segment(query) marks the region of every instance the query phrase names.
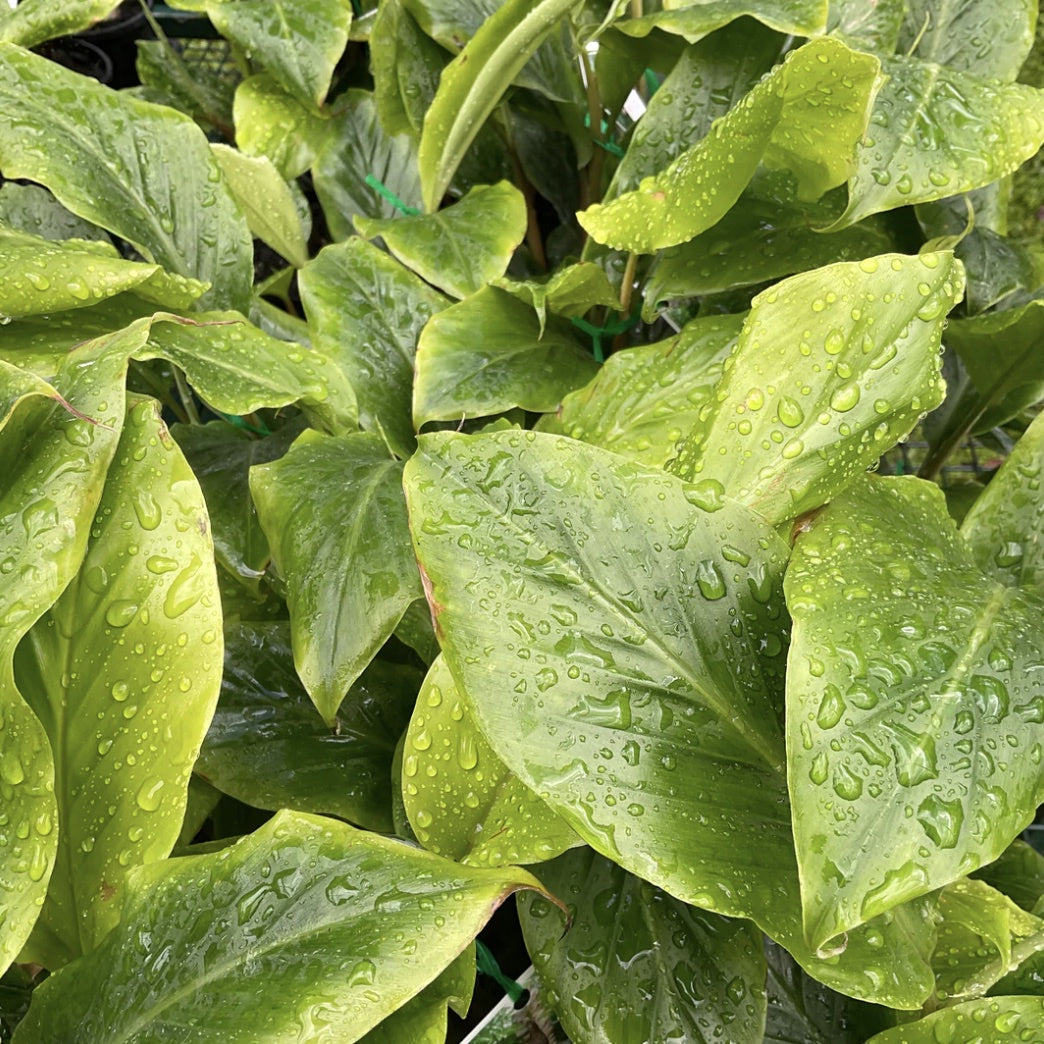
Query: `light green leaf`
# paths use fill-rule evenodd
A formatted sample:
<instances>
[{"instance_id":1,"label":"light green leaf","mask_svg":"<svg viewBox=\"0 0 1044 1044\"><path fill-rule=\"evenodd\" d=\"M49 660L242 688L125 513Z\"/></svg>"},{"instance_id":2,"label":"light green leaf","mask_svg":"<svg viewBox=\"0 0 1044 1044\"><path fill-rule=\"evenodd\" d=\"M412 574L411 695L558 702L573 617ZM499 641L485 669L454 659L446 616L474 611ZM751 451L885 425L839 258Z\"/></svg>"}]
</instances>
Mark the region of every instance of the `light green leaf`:
<instances>
[{"instance_id":1,"label":"light green leaf","mask_svg":"<svg viewBox=\"0 0 1044 1044\"><path fill-rule=\"evenodd\" d=\"M1044 1022L1044 997L1000 996L970 1001L937 1011L913 1023L907 1023L875 1035L866 1044L937 1044L941 1040L951 1044L975 1044L986 1039L995 1044L1006 1041L1024 1041L1038 1035Z\"/></svg>"},{"instance_id":2,"label":"light green leaf","mask_svg":"<svg viewBox=\"0 0 1044 1044\"><path fill-rule=\"evenodd\" d=\"M1044 855L1022 840L1017 840L995 861L981 868L971 876L983 880L1012 899L1024 910L1033 912L1044 895Z\"/></svg>"},{"instance_id":3,"label":"light green leaf","mask_svg":"<svg viewBox=\"0 0 1044 1044\"><path fill-rule=\"evenodd\" d=\"M544 885L570 908L569 920L542 896L519 896L520 919L527 947L554 1010L572 1041L683 1041L698 1044L727 1040L736 1044L761 1044L765 1015L765 962L761 934L750 922L728 919L690 907L584 847L536 868Z\"/></svg>"},{"instance_id":4,"label":"light green leaf","mask_svg":"<svg viewBox=\"0 0 1044 1044\"><path fill-rule=\"evenodd\" d=\"M75 34L108 15L119 5L120 0L20 0L17 6L0 9L0 41L7 41L29 48L52 38Z\"/></svg>"},{"instance_id":5,"label":"light green leaf","mask_svg":"<svg viewBox=\"0 0 1044 1044\"><path fill-rule=\"evenodd\" d=\"M827 0L679 0L675 2L668 1L663 4L663 11L639 17L615 22L613 28L630 35L642 38L657 29L684 37L689 43L693 43L742 16L749 16L780 32L797 36L817 36L826 30L829 5Z\"/></svg>"},{"instance_id":6,"label":"light green leaf","mask_svg":"<svg viewBox=\"0 0 1044 1044\"><path fill-rule=\"evenodd\" d=\"M321 106L327 95L334 69L346 46L352 17L351 0L207 0L206 13L221 34L241 48L282 87L305 104Z\"/></svg>"},{"instance_id":7,"label":"light green leaf","mask_svg":"<svg viewBox=\"0 0 1044 1044\"><path fill-rule=\"evenodd\" d=\"M534 309L505 291L489 286L434 316L421 331L416 355L416 376L413 392L413 422L417 429L431 420L454 420L463 416L490 415L518 406L538 413L554 410L565 394L589 380L599 367L570 324L554 316L543 330Z\"/></svg>"},{"instance_id":8,"label":"light green leaf","mask_svg":"<svg viewBox=\"0 0 1044 1044\"><path fill-rule=\"evenodd\" d=\"M879 81L880 62L871 56L852 51L835 39L819 38L794 51L718 122L704 139L689 147L663 171L642 181L638 188L604 204L594 204L577 216L592 238L615 248L647 253L685 242L719 221L737 200L759 163L793 172L799 198L811 200L847 180L857 141L862 136Z\"/></svg>"},{"instance_id":9,"label":"light green leaf","mask_svg":"<svg viewBox=\"0 0 1044 1044\"><path fill-rule=\"evenodd\" d=\"M242 81L236 89L233 110L237 146L245 155L268 157L286 180L296 178L311 168L323 144L332 133L334 124L331 120L307 107L285 91L268 75L259 74Z\"/></svg>"},{"instance_id":10,"label":"light green leaf","mask_svg":"<svg viewBox=\"0 0 1044 1044\"><path fill-rule=\"evenodd\" d=\"M907 8L898 45L899 52L983 78L1013 82L1033 45L1037 18L1037 3L1033 0L967 0L954 4L940 4L925 0L907 0Z\"/></svg>"},{"instance_id":11,"label":"light green leaf","mask_svg":"<svg viewBox=\"0 0 1044 1044\"><path fill-rule=\"evenodd\" d=\"M556 270L547 280L530 280L516 281L505 276L492 281L494 285L533 307L539 320L539 334L543 337L548 311L571 318L581 316L594 306L618 308L619 296L610 283L602 267L592 262L581 262Z\"/></svg>"},{"instance_id":12,"label":"light green leaf","mask_svg":"<svg viewBox=\"0 0 1044 1044\"><path fill-rule=\"evenodd\" d=\"M855 172L848 180L849 205L833 227L845 227L870 215L902 206L939 199L989 184L1012 172L1036 152L1044 141L1044 92L1021 84L1004 84L917 59L895 56L882 61L887 79L876 100L868 129L857 147Z\"/></svg>"},{"instance_id":13,"label":"light green leaf","mask_svg":"<svg viewBox=\"0 0 1044 1044\"><path fill-rule=\"evenodd\" d=\"M338 821L283 811L256 832L218 853L183 858L139 868L131 874L121 923L94 952L52 976L36 992L28 1015L18 1028L19 1044L82 1039L142 1044L191 1031L232 1042L307 1039L326 1033L345 1043L356 1040L432 981L470 942L495 908L516 889L540 887L524 870L471 870L394 840L356 830Z\"/></svg>"},{"instance_id":14,"label":"light green leaf","mask_svg":"<svg viewBox=\"0 0 1044 1044\"><path fill-rule=\"evenodd\" d=\"M507 0L477 31L461 52L443 71L435 97L425 116L418 156L424 206L430 212L437 209L467 149L511 82L561 19L578 5L579 0Z\"/></svg>"},{"instance_id":15,"label":"light green leaf","mask_svg":"<svg viewBox=\"0 0 1044 1044\"><path fill-rule=\"evenodd\" d=\"M221 614L207 514L199 486L159 417L159 405L147 399L131 407L108 475L81 567L52 609L30 632L15 659L15 673L20 689L42 722L55 753L58 850L48 895L28 947L34 959L52 969L93 948L118 921L127 868L165 858L177 840L184 815L188 778L217 700L221 671Z\"/></svg>"},{"instance_id":16,"label":"light green leaf","mask_svg":"<svg viewBox=\"0 0 1044 1044\"><path fill-rule=\"evenodd\" d=\"M0 43L0 106L9 117L0 129L0 168L7 179L25 178L42 183L72 212L120 236L170 272L211 283L211 289L200 302L207 307L246 308L252 274L252 246L246 223L228 192L202 131L187 117L119 93L14 46Z\"/></svg>"},{"instance_id":17,"label":"light green leaf","mask_svg":"<svg viewBox=\"0 0 1044 1044\"><path fill-rule=\"evenodd\" d=\"M378 434L358 433L332 439L306 430L281 460L251 469L251 491L278 570L286 582L293 637L294 658L299 675L323 718L330 725L346 692L395 629L408 606L421 595L420 579L407 539L407 523L401 487L401 464L392 458Z\"/></svg>"},{"instance_id":18,"label":"light green leaf","mask_svg":"<svg viewBox=\"0 0 1044 1044\"><path fill-rule=\"evenodd\" d=\"M418 840L429 850L472 866L503 866L544 862L580 842L577 834L506 767L477 727L467 695L458 687L445 661L441 656L432 664L419 694L405 739L402 784L406 812Z\"/></svg>"},{"instance_id":19,"label":"light green leaf","mask_svg":"<svg viewBox=\"0 0 1044 1044\"><path fill-rule=\"evenodd\" d=\"M788 770L807 936L817 946L912 897L925 894L998 857L1032 818L1044 794L1038 763L1044 740L1041 724L1044 691L1031 666L1037 658L1040 606L1026 595L984 575L949 518L939 487L917 479L862 479L833 501L796 542L785 586L794 624L787 683Z\"/></svg>"},{"instance_id":20,"label":"light green leaf","mask_svg":"<svg viewBox=\"0 0 1044 1044\"><path fill-rule=\"evenodd\" d=\"M338 99L338 114L332 119L323 144L316 156L313 169L314 186L331 234L335 240L345 240L354 234L353 217L391 218L397 214L396 207L365 181L371 175L407 206L416 207L420 200L421 188L414 140L405 134L386 134L378 119L376 106L372 95L362 90L350 90Z\"/></svg>"},{"instance_id":21,"label":"light green leaf","mask_svg":"<svg viewBox=\"0 0 1044 1044\"><path fill-rule=\"evenodd\" d=\"M837 264L789 278L756 297L733 356L727 363L711 407L690 433L670 469L751 506L774 524L799 516L829 500L911 430L923 414L943 400L939 347L944 316L962 296L963 272L948 252L911 257L895 255Z\"/></svg>"},{"instance_id":22,"label":"light green leaf","mask_svg":"<svg viewBox=\"0 0 1044 1044\"><path fill-rule=\"evenodd\" d=\"M504 273L515 249L525 236L527 218L524 198L519 190L504 180L493 186L478 186L469 191L459 202L434 214L382 219L355 217L355 227L367 240L380 236L392 254L429 283L457 298L465 298Z\"/></svg>"},{"instance_id":23,"label":"light green leaf","mask_svg":"<svg viewBox=\"0 0 1044 1044\"><path fill-rule=\"evenodd\" d=\"M565 397L554 419L553 429L651 466L662 467L676 455L678 442L691 430L721 377L723 363L736 344L745 316L711 316L689 322L676 337L655 344L625 349L612 354L590 383Z\"/></svg>"},{"instance_id":24,"label":"light green leaf","mask_svg":"<svg viewBox=\"0 0 1044 1044\"><path fill-rule=\"evenodd\" d=\"M421 330L430 317L448 304L448 300L376 247L356 237L325 248L299 274L300 293L314 341L342 368L358 395L360 423L370 430L382 432L396 454L404 458L414 451L414 434L410 414L415 351Z\"/></svg>"},{"instance_id":25,"label":"light green leaf","mask_svg":"<svg viewBox=\"0 0 1044 1044\"><path fill-rule=\"evenodd\" d=\"M108 237L103 230L71 213L58 202L50 192L38 185L9 182L0 185L0 223L18 231L51 240L82 239L107 241Z\"/></svg>"},{"instance_id":26,"label":"light green leaf","mask_svg":"<svg viewBox=\"0 0 1044 1044\"><path fill-rule=\"evenodd\" d=\"M984 573L1040 596L1044 596L1044 549L1041 544L1044 527L1044 502L1040 488L1041 469L1044 464L1044 417L1038 416L1022 436L998 473L975 502L962 523L961 533L970 546L973 556Z\"/></svg>"},{"instance_id":27,"label":"light green leaf","mask_svg":"<svg viewBox=\"0 0 1044 1044\"><path fill-rule=\"evenodd\" d=\"M333 814L377 832L391 832L392 762L395 746L408 721L422 676L415 669L376 661L356 681L330 727L324 724L295 672L288 625L283 621L268 623L242 623L226 629L226 664L220 699L195 770L218 789L253 807Z\"/></svg>"},{"instance_id":28,"label":"light green leaf","mask_svg":"<svg viewBox=\"0 0 1044 1044\"><path fill-rule=\"evenodd\" d=\"M827 29L855 49L872 52L882 57L890 56L895 52L901 27L907 10L907 0L882 0L869 4L862 0L831 0Z\"/></svg>"},{"instance_id":29,"label":"light green leaf","mask_svg":"<svg viewBox=\"0 0 1044 1044\"><path fill-rule=\"evenodd\" d=\"M58 811L54 793L54 763L46 732L15 686L12 657L21 638L54 602L79 567L102 491L103 479L116 448L124 416L123 383L129 351L144 338L137 330L85 346L66 356L51 389L6 365L0 371L0 468L6 479L0 492L0 516L13 522L0 531L0 570L6 579L0 586L0 711L5 723L0 735L0 798L9 823L24 824L25 837L6 831L7 843L0 850L0 964L5 970L21 949L40 912L56 856Z\"/></svg>"},{"instance_id":30,"label":"light green leaf","mask_svg":"<svg viewBox=\"0 0 1044 1044\"><path fill-rule=\"evenodd\" d=\"M53 241L0 226L0 315L12 318L83 308L129 290L161 307L187 309L206 291L207 287L195 280L167 273L158 265L124 260L112 246L94 241L75 240Z\"/></svg>"},{"instance_id":31,"label":"light green leaf","mask_svg":"<svg viewBox=\"0 0 1044 1044\"><path fill-rule=\"evenodd\" d=\"M252 234L265 242L299 269L308 261L307 242L311 223L307 208L301 213L290 187L267 156L250 157L227 145L213 144L211 148L224 175L230 191L246 218Z\"/></svg>"}]
</instances>

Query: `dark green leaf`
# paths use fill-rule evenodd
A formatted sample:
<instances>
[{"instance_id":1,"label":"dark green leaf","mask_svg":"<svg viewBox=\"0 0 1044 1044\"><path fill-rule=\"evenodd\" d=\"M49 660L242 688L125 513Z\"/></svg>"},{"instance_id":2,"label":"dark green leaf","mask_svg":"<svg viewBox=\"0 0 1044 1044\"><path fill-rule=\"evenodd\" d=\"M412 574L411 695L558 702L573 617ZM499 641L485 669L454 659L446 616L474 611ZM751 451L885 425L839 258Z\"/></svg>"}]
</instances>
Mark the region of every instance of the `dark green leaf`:
<instances>
[{"instance_id":1,"label":"dark green leaf","mask_svg":"<svg viewBox=\"0 0 1044 1044\"><path fill-rule=\"evenodd\" d=\"M549 309L554 314L570 317L582 316L594 306L618 308L619 296L611 285L603 269L593 262L582 262L561 268L544 280L532 280L516 281L506 277L494 280L493 285L508 292L533 307L537 314L542 336Z\"/></svg>"},{"instance_id":2,"label":"dark green leaf","mask_svg":"<svg viewBox=\"0 0 1044 1044\"><path fill-rule=\"evenodd\" d=\"M971 876L985 881L1015 901L1022 909L1032 912L1037 907L1044 892L1044 856L1024 841L1017 840L995 861L979 869Z\"/></svg>"},{"instance_id":3,"label":"dark green leaf","mask_svg":"<svg viewBox=\"0 0 1044 1044\"><path fill-rule=\"evenodd\" d=\"M51 240L82 239L107 241L107 234L95 225L76 216L60 204L50 192L38 185L9 182L0 185L0 223L21 232Z\"/></svg>"}]
</instances>

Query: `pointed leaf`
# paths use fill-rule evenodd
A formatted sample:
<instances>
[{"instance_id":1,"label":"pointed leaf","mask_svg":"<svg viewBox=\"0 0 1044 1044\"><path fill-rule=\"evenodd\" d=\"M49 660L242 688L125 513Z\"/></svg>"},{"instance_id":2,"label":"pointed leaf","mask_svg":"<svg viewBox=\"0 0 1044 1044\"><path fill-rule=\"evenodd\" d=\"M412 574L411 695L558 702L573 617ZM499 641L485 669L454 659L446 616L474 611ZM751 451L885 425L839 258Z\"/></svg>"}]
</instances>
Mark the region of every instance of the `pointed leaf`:
<instances>
[{"instance_id":1,"label":"pointed leaf","mask_svg":"<svg viewBox=\"0 0 1044 1044\"><path fill-rule=\"evenodd\" d=\"M1004 84L917 59L894 56L883 60L883 71L888 78L877 97L867 131L857 149L855 173L848 179L849 205L833 227L849 226L869 215L906 205L939 199L991 183L1008 174L1037 152L1044 140L1044 92L1022 84Z\"/></svg>"},{"instance_id":2,"label":"pointed leaf","mask_svg":"<svg viewBox=\"0 0 1044 1044\"><path fill-rule=\"evenodd\" d=\"M951 1044L974 1044L987 1038L993 1044L1001 1044L1005 1041L1022 1041L1034 1038L1044 1021L1044 997L999 996L970 1001L937 1011L913 1023L907 1023L875 1035L866 1044L937 1044L941 1040Z\"/></svg>"},{"instance_id":3,"label":"pointed leaf","mask_svg":"<svg viewBox=\"0 0 1044 1044\"><path fill-rule=\"evenodd\" d=\"M394 840L356 830L338 821L283 811L259 830L224 851L154 864L132 872L121 923L94 952L49 978L34 996L30 1011L18 1029L20 1044L43 1044L59 1040L100 1039L138 1044L183 1034L189 1026L223 1040L285 1040L327 1034L346 1042L356 1040L429 983L466 947L496 907L516 889L540 887L524 870L471 870Z\"/></svg>"},{"instance_id":4,"label":"pointed leaf","mask_svg":"<svg viewBox=\"0 0 1044 1044\"><path fill-rule=\"evenodd\" d=\"M737 200L759 164L791 171L796 179L799 199L814 199L847 179L857 140L862 136L878 84L880 63L871 56L852 51L835 39L819 38L794 51L718 123L707 136L686 150L663 171L642 181L638 188L604 204L595 204L578 215L581 224L596 241L617 248L648 254L686 241L718 222Z\"/></svg>"},{"instance_id":5,"label":"pointed leaf","mask_svg":"<svg viewBox=\"0 0 1044 1044\"><path fill-rule=\"evenodd\" d=\"M305 103L321 107L325 99L336 64L345 48L352 17L351 0L207 0L206 13L220 33L247 53L285 89Z\"/></svg>"},{"instance_id":6,"label":"pointed leaf","mask_svg":"<svg viewBox=\"0 0 1044 1044\"><path fill-rule=\"evenodd\" d=\"M106 233L95 225L76 216L61 205L49 191L38 185L7 182L0 186L0 223L18 231L56 241L78 238L90 240L109 241Z\"/></svg>"},{"instance_id":7,"label":"pointed leaf","mask_svg":"<svg viewBox=\"0 0 1044 1044\"><path fill-rule=\"evenodd\" d=\"M415 669L376 661L358 679L335 717L332 729L324 724L295 672L288 624L281 622L237 624L226 631L226 667L218 706L197 763L196 772L226 794L255 807L332 814L375 831L391 831L392 759L395 746L409 719L421 677Z\"/></svg>"},{"instance_id":8,"label":"pointed leaf","mask_svg":"<svg viewBox=\"0 0 1044 1044\"><path fill-rule=\"evenodd\" d=\"M794 625L787 684L789 776L807 935L816 946L909 898L929 892L996 858L1032 818L1044 792L1037 761L1044 746L1044 686L1032 668L1037 658L1040 606L1019 591L984 576L948 517L940 489L917 479L862 479L825 509L797 542L785 583Z\"/></svg>"},{"instance_id":9,"label":"pointed leaf","mask_svg":"<svg viewBox=\"0 0 1044 1044\"><path fill-rule=\"evenodd\" d=\"M1022 840L1017 840L996 860L973 874L974 878L983 880L1012 899L1023 909L1030 912L1037 908L1044 893L1044 855Z\"/></svg>"},{"instance_id":10,"label":"pointed leaf","mask_svg":"<svg viewBox=\"0 0 1044 1044\"><path fill-rule=\"evenodd\" d=\"M473 187L459 202L434 214L382 219L355 217L355 227L367 240L380 236L393 255L431 284L457 298L465 298L504 273L514 250L524 238L526 227L526 206L521 192L509 183L501 181L497 185Z\"/></svg>"},{"instance_id":11,"label":"pointed leaf","mask_svg":"<svg viewBox=\"0 0 1044 1044\"><path fill-rule=\"evenodd\" d=\"M599 367L568 323L554 317L541 332L539 319L532 308L505 291L489 286L434 316L422 330L418 342L413 400L413 421L416 428L432 420L453 420L465 416L487 416L518 406L538 413L553 410L567 393L590 379Z\"/></svg>"},{"instance_id":12,"label":"pointed leaf","mask_svg":"<svg viewBox=\"0 0 1044 1044\"><path fill-rule=\"evenodd\" d=\"M10 118L0 128L0 168L7 179L25 178L43 183L71 211L120 236L170 272L213 284L201 302L207 307L246 308L252 272L252 247L246 223L228 192L202 131L188 117L117 92L12 45L0 43L0 105ZM83 177L84 166L90 167L91 177Z\"/></svg>"},{"instance_id":13,"label":"pointed leaf","mask_svg":"<svg viewBox=\"0 0 1044 1044\"><path fill-rule=\"evenodd\" d=\"M0 40L7 41L29 48L53 38L74 34L89 27L93 23L103 18L119 5L120 0L63 0L57 3L53 0L21 0L0 13Z\"/></svg>"},{"instance_id":14,"label":"pointed leaf","mask_svg":"<svg viewBox=\"0 0 1044 1044\"><path fill-rule=\"evenodd\" d=\"M910 258L892 254L855 263L841 263L789 278L755 298L734 355L729 361L708 412L691 431L670 469L681 476L713 484L725 494L752 506L774 524L807 512L830 499L912 429L922 415L943 400L939 348L944 316L962 296L963 272L948 252Z\"/></svg>"},{"instance_id":15,"label":"pointed leaf","mask_svg":"<svg viewBox=\"0 0 1044 1044\"><path fill-rule=\"evenodd\" d=\"M195 478L160 420L158 404L146 399L131 408L105 486L82 566L59 600L23 643L15 662L17 682L44 725L56 757L58 852L47 899L29 947L36 960L52 969L93 948L117 922L128 867L165 858L177 840L185 810L188 777L216 703L221 671L221 613L205 506Z\"/></svg>"},{"instance_id":16,"label":"pointed leaf","mask_svg":"<svg viewBox=\"0 0 1044 1044\"><path fill-rule=\"evenodd\" d=\"M760 932L750 922L728 919L690 907L584 847L536 868L546 888L569 906L569 922L546 898L519 896L520 916L527 947L551 1004L572 1041L684 1041L699 1044L728 1040L737 1044L761 1044L765 1015L765 963Z\"/></svg>"},{"instance_id":17,"label":"pointed leaf","mask_svg":"<svg viewBox=\"0 0 1044 1044\"><path fill-rule=\"evenodd\" d=\"M669 0L663 4L664 11L613 23L615 29L636 37L644 37L656 29L682 36L691 44L741 16L749 16L780 32L800 36L817 36L826 29L829 4L824 0L696 0Z\"/></svg>"},{"instance_id":18,"label":"pointed leaf","mask_svg":"<svg viewBox=\"0 0 1044 1044\"><path fill-rule=\"evenodd\" d=\"M574 831L504 765L477 726L469 700L457 684L441 655L433 664L420 691L405 739L402 786L405 809L418 840L431 851L473 866L527 865L551 859L580 841Z\"/></svg>"},{"instance_id":19,"label":"pointed leaf","mask_svg":"<svg viewBox=\"0 0 1044 1044\"><path fill-rule=\"evenodd\" d=\"M395 452L405 459L414 449L414 435L410 414L415 352L420 331L431 315L448 305L448 300L383 252L355 236L343 243L327 247L301 271L298 286L316 345L339 364L358 395L360 423L368 429L382 432Z\"/></svg>"},{"instance_id":20,"label":"pointed leaf","mask_svg":"<svg viewBox=\"0 0 1044 1044\"><path fill-rule=\"evenodd\" d=\"M538 316L540 335L543 335L548 310L555 314L572 318L582 316L594 306L618 308L619 294L614 290L601 266L591 262L582 262L559 269L545 280L528 280L518 281L505 277L493 280L493 285L509 293L534 308Z\"/></svg>"},{"instance_id":21,"label":"pointed leaf","mask_svg":"<svg viewBox=\"0 0 1044 1044\"><path fill-rule=\"evenodd\" d=\"M407 522L401 487L401 464L390 457L379 435L361 433L335 438L306 430L281 460L251 469L251 491L276 564L286 582L296 668L324 720L331 725L345 693L391 634L409 605L421 594L420 578L407 540Z\"/></svg>"}]
</instances>

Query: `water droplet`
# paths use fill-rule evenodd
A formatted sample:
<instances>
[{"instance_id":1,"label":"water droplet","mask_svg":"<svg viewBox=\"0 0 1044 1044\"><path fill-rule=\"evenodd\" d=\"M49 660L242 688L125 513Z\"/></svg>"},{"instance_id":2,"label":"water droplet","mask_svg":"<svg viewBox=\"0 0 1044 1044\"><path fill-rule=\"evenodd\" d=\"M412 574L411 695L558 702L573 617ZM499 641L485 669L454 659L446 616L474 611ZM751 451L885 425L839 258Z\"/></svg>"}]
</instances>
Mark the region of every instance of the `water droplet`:
<instances>
[{"instance_id":1,"label":"water droplet","mask_svg":"<svg viewBox=\"0 0 1044 1044\"><path fill-rule=\"evenodd\" d=\"M824 688L816 718L817 723L821 729L826 730L832 729L840 722L845 710L845 702L837 686L832 684L827 684Z\"/></svg>"},{"instance_id":2,"label":"water droplet","mask_svg":"<svg viewBox=\"0 0 1044 1044\"><path fill-rule=\"evenodd\" d=\"M951 849L956 846L963 823L964 812L959 800L947 801L933 794L925 798L918 808L917 819L931 840L941 849Z\"/></svg>"},{"instance_id":3,"label":"water droplet","mask_svg":"<svg viewBox=\"0 0 1044 1044\"><path fill-rule=\"evenodd\" d=\"M796 428L804 422L804 413L798 402L792 398L784 395L779 398L777 409L779 421L787 427Z\"/></svg>"},{"instance_id":4,"label":"water droplet","mask_svg":"<svg viewBox=\"0 0 1044 1044\"><path fill-rule=\"evenodd\" d=\"M697 581L701 594L708 600L718 600L726 595L726 586L723 578L715 562L711 560L705 560L700 562L697 568Z\"/></svg>"},{"instance_id":5,"label":"water droplet","mask_svg":"<svg viewBox=\"0 0 1044 1044\"><path fill-rule=\"evenodd\" d=\"M138 612L139 607L137 603L129 600L115 600L107 607L105 613L105 620L110 626L120 628L127 626L133 621Z\"/></svg>"},{"instance_id":6,"label":"water droplet","mask_svg":"<svg viewBox=\"0 0 1044 1044\"><path fill-rule=\"evenodd\" d=\"M165 785L163 780L147 780L139 787L136 797L137 804L143 811L152 812L159 808L161 803L161 793Z\"/></svg>"},{"instance_id":7,"label":"water droplet","mask_svg":"<svg viewBox=\"0 0 1044 1044\"><path fill-rule=\"evenodd\" d=\"M830 405L836 412L848 412L858 404L861 393L859 385L854 382L850 382L837 389L833 394L830 400Z\"/></svg>"}]
</instances>

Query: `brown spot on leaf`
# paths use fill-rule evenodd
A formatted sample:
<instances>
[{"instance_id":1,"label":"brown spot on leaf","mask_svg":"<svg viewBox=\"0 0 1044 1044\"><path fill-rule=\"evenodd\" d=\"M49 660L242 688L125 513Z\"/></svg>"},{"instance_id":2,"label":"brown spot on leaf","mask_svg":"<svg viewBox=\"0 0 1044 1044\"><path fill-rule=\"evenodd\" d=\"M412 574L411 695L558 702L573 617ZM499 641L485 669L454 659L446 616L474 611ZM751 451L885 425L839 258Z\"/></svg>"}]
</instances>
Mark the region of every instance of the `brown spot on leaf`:
<instances>
[{"instance_id":1,"label":"brown spot on leaf","mask_svg":"<svg viewBox=\"0 0 1044 1044\"><path fill-rule=\"evenodd\" d=\"M438 618L445 609L434 597L432 581L423 567L418 561L418 566L425 596L430 611L433 629L437 638L441 639L444 633Z\"/></svg>"}]
</instances>

